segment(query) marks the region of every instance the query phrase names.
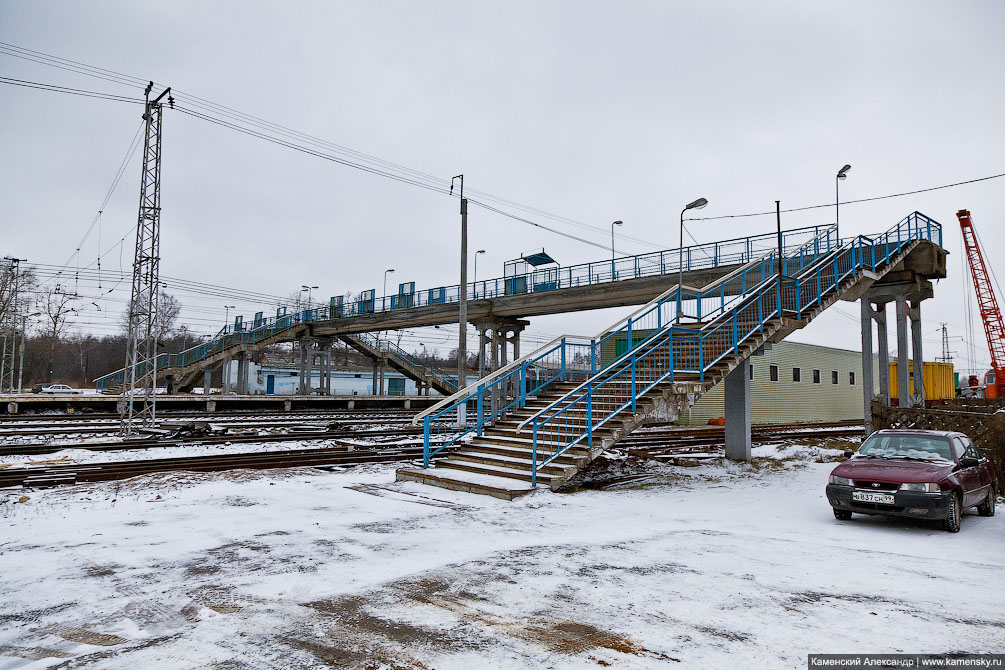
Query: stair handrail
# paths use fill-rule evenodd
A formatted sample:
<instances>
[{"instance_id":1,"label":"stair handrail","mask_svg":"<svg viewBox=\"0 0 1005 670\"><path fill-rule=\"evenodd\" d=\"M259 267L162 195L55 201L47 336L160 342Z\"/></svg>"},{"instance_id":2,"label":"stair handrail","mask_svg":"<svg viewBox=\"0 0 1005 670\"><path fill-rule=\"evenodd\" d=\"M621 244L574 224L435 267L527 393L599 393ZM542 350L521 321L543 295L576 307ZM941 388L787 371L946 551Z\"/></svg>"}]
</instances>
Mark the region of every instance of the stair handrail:
<instances>
[{"instance_id":1,"label":"stair handrail","mask_svg":"<svg viewBox=\"0 0 1005 670\"><path fill-rule=\"evenodd\" d=\"M867 267L863 251L866 243L873 250L872 269L876 269L875 246L877 242L888 246L881 263L889 263L894 256L921 239L932 239L933 223L941 241L941 225L916 211L875 239L861 235L853 238L806 268L801 268L798 275L791 278L797 287L797 311L801 295L798 291L805 281L811 281L815 275L818 294L809 303L822 300L822 294L838 288L845 277ZM576 394L587 388L591 397L595 387L600 388L613 379L615 374L623 374L625 364L632 363L632 386L631 397L599 420L595 427L602 425L629 406L663 380L674 373L672 332L677 326L670 326L660 332L670 331L670 369L638 392L635 387L635 366L639 349L659 343L660 337L652 337L609 365L520 424L518 430L533 421L532 485L536 485L536 470L546 465L586 437L592 446L592 431L594 427L589 401L587 405L586 431L580 434L539 463L537 453L539 427L548 424L582 401L585 396L569 400ZM734 339L739 337L736 328L737 314L754 300L764 300L765 283L779 281L777 273L755 291L751 291L739 304L730 309L731 316L723 321L726 311L694 332L700 341L704 338L706 330L713 331L721 327L725 321L734 320ZM835 273L824 289L819 275L823 266L834 262ZM852 262L847 272L841 274L838 267L838 258L851 250ZM922 235L920 226L916 226L917 236L912 235L911 221L919 216L924 217L927 222L927 235ZM698 364L703 377L704 370L718 363L729 350L728 346L725 352L705 365ZM786 310L781 294L772 315L782 316ZM564 403L563 407L543 422L537 423L540 416ZM894 230L898 234L894 249L890 250L890 238ZM906 238L900 235L903 225L908 227ZM859 251L857 263L855 257L856 245ZM735 350L739 343L738 339L731 347ZM771 315L762 316L761 328L765 319ZM749 337L751 333L745 333L742 339Z\"/></svg>"},{"instance_id":2,"label":"stair handrail","mask_svg":"<svg viewBox=\"0 0 1005 670\"><path fill-rule=\"evenodd\" d=\"M552 352L556 346L570 339L589 341L595 346L605 339L618 333L619 328L661 303L679 291L676 282L672 287L655 297L626 316L622 316L610 326L602 330L592 338L582 335L564 334L554 338L530 353L517 359L456 392L413 417L411 425L416 425L425 418L463 399L469 399L499 379L518 370L520 366ZM751 260L720 278L698 289L684 285L682 291L691 290L696 292L696 297L712 292L718 287L735 278L758 264L775 257L778 249L772 249ZM791 256L802 255L802 251L822 239L829 239L832 234L836 234L836 224L824 227L818 226L812 228L818 233L814 237L799 246L792 252ZM808 227L785 232L789 234L800 232L805 232Z\"/></svg>"},{"instance_id":3,"label":"stair handrail","mask_svg":"<svg viewBox=\"0 0 1005 670\"><path fill-rule=\"evenodd\" d=\"M517 432L521 431L525 426L563 402L571 396L589 385L591 381L596 384L596 378L611 370L636 354L638 350L657 338L669 328L682 328L679 321L668 323L661 329L652 333L624 353L607 364L600 370L579 385L520 423L517 427ZM767 277L757 284L751 287L745 294L736 296L734 300L730 302L730 312L760 292L765 285L777 282L777 273ZM800 269L797 276L801 276L834 257L850 242L841 243L840 245L809 266ZM703 324L696 332L701 332L717 323L720 318L726 314L727 309L720 309L718 314L713 320ZM836 226L830 226L821 234L798 248L795 252L799 252L822 236L827 236L831 230L836 230ZM730 274L707 286L710 287L722 280L731 279ZM747 265L752 266L762 261L763 257L752 261ZM731 275L735 275L748 268L745 266L734 271ZM667 294L673 294L677 288L676 284ZM771 257L775 256L775 250L765 255Z\"/></svg>"}]
</instances>

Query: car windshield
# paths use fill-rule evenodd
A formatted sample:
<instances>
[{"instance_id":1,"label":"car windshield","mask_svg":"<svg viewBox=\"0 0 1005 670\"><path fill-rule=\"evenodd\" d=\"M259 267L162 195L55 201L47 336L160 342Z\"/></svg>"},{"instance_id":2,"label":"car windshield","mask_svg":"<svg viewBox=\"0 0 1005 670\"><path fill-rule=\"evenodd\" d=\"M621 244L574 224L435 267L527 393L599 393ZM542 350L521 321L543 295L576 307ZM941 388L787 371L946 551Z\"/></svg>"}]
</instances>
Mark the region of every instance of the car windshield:
<instances>
[{"instance_id":1,"label":"car windshield","mask_svg":"<svg viewBox=\"0 0 1005 670\"><path fill-rule=\"evenodd\" d=\"M876 434L867 439L858 451L858 457L917 460L952 461L950 443L946 438L935 436L916 434Z\"/></svg>"}]
</instances>

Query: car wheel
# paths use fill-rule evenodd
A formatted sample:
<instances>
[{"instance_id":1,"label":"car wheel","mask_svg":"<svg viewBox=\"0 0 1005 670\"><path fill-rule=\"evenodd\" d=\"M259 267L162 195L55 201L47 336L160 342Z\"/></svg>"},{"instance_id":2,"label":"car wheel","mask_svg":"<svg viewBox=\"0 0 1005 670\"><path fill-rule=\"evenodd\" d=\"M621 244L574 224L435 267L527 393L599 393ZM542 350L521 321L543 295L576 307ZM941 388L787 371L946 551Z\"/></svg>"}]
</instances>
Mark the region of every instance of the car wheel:
<instances>
[{"instance_id":1,"label":"car wheel","mask_svg":"<svg viewBox=\"0 0 1005 670\"><path fill-rule=\"evenodd\" d=\"M837 520L846 521L852 519L852 511L844 510L833 508L834 515Z\"/></svg>"},{"instance_id":2,"label":"car wheel","mask_svg":"<svg viewBox=\"0 0 1005 670\"><path fill-rule=\"evenodd\" d=\"M958 493L951 496L947 517L943 522L943 529L949 532L954 533L959 532L961 526L962 502Z\"/></svg>"},{"instance_id":3,"label":"car wheel","mask_svg":"<svg viewBox=\"0 0 1005 670\"><path fill-rule=\"evenodd\" d=\"M993 484L989 489L988 493L984 501L977 506L977 510L980 516L991 517L995 515L996 498L997 493Z\"/></svg>"}]
</instances>

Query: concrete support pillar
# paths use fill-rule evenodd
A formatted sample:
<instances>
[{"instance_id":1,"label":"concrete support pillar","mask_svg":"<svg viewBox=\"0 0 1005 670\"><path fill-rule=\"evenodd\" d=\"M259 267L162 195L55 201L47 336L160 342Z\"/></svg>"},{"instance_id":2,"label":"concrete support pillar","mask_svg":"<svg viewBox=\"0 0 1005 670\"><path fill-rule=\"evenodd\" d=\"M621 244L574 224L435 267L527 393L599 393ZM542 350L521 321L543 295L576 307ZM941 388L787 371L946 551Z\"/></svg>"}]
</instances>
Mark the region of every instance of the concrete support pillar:
<instances>
[{"instance_id":1,"label":"concrete support pillar","mask_svg":"<svg viewBox=\"0 0 1005 670\"><path fill-rule=\"evenodd\" d=\"M726 375L724 382L725 406L725 454L727 458L734 460L751 461L751 436L749 358L745 360Z\"/></svg>"},{"instance_id":2,"label":"concrete support pillar","mask_svg":"<svg viewBox=\"0 0 1005 670\"><path fill-rule=\"evenodd\" d=\"M924 407L925 402L923 349L922 344L921 300L912 300L910 308L908 312L911 322L912 346L914 388L915 392L912 398L913 405Z\"/></svg>"},{"instance_id":3,"label":"concrete support pillar","mask_svg":"<svg viewBox=\"0 0 1005 670\"><path fill-rule=\"evenodd\" d=\"M490 360L490 372L495 371L499 367L498 363L499 359L498 352L499 354L499 332L494 326L491 331L491 340L490 345L491 349Z\"/></svg>"},{"instance_id":4,"label":"concrete support pillar","mask_svg":"<svg viewBox=\"0 0 1005 670\"><path fill-rule=\"evenodd\" d=\"M309 394L310 374L308 359L308 349L309 341L302 339L299 342L300 358L299 381L298 393L302 395Z\"/></svg>"},{"instance_id":5,"label":"concrete support pillar","mask_svg":"<svg viewBox=\"0 0 1005 670\"><path fill-rule=\"evenodd\" d=\"M372 390L372 395L378 395L378 361L375 359L373 363Z\"/></svg>"},{"instance_id":6,"label":"concrete support pillar","mask_svg":"<svg viewBox=\"0 0 1005 670\"><path fill-rule=\"evenodd\" d=\"M509 330L501 330L500 335L499 342L501 358L500 363L500 367L505 367L508 363L508 357L507 344L509 340L508 334Z\"/></svg>"},{"instance_id":7,"label":"concrete support pillar","mask_svg":"<svg viewBox=\"0 0 1005 670\"><path fill-rule=\"evenodd\" d=\"M175 379L174 375L166 375L165 382L166 380L166 395L172 395L176 393Z\"/></svg>"},{"instance_id":8,"label":"concrete support pillar","mask_svg":"<svg viewBox=\"0 0 1005 670\"><path fill-rule=\"evenodd\" d=\"M888 407L890 403L889 362L889 348L886 309L886 303L877 304L877 309L874 313L874 319L877 325L878 366L879 386L879 394L881 402Z\"/></svg>"},{"instance_id":9,"label":"concrete support pillar","mask_svg":"<svg viewBox=\"0 0 1005 670\"><path fill-rule=\"evenodd\" d=\"M483 325L478 327L479 338L478 361L478 373L479 379L483 378L486 374L485 367L486 360L485 351L487 344L486 329Z\"/></svg>"},{"instance_id":10,"label":"concrete support pillar","mask_svg":"<svg viewBox=\"0 0 1005 670\"><path fill-rule=\"evenodd\" d=\"M513 354L514 360L518 360L521 356L520 339L520 330L516 330L513 336Z\"/></svg>"},{"instance_id":11,"label":"concrete support pillar","mask_svg":"<svg viewBox=\"0 0 1005 670\"><path fill-rule=\"evenodd\" d=\"M226 394L230 392L231 388L231 359L229 355L224 358L222 369L222 393Z\"/></svg>"},{"instance_id":12,"label":"concrete support pillar","mask_svg":"<svg viewBox=\"0 0 1005 670\"><path fill-rule=\"evenodd\" d=\"M861 375L864 403L864 425L866 437L872 432L872 401L874 396L873 365L873 339L872 334L874 311L868 296L864 296L860 299L861 315L860 319L861 325L862 369Z\"/></svg>"},{"instance_id":13,"label":"concrete support pillar","mask_svg":"<svg viewBox=\"0 0 1005 670\"><path fill-rule=\"evenodd\" d=\"M203 372L203 392L204 396L209 396L211 391L212 369L205 369Z\"/></svg>"},{"instance_id":14,"label":"concrete support pillar","mask_svg":"<svg viewBox=\"0 0 1005 670\"><path fill-rule=\"evenodd\" d=\"M898 347L897 368L898 394L898 402L900 407L910 407L908 355L907 310L907 300L905 294L899 294L896 299L897 343Z\"/></svg>"},{"instance_id":15,"label":"concrete support pillar","mask_svg":"<svg viewBox=\"0 0 1005 670\"><path fill-rule=\"evenodd\" d=\"M381 396L385 395L385 379L386 359L382 356L380 363L380 394Z\"/></svg>"},{"instance_id":16,"label":"concrete support pillar","mask_svg":"<svg viewBox=\"0 0 1005 670\"><path fill-rule=\"evenodd\" d=\"M237 389L238 394L247 395L249 392L249 356L247 351L241 351L237 353Z\"/></svg>"}]
</instances>

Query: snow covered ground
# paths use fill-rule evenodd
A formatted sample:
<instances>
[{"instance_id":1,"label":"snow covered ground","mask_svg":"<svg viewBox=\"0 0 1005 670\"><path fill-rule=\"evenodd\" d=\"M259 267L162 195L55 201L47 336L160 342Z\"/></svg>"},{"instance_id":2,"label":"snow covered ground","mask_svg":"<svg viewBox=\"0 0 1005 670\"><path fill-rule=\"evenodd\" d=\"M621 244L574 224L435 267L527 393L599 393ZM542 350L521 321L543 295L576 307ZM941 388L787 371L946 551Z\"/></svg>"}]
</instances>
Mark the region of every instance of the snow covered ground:
<instances>
[{"instance_id":1,"label":"snow covered ground","mask_svg":"<svg viewBox=\"0 0 1005 670\"><path fill-rule=\"evenodd\" d=\"M32 492L27 502L15 503L22 492L0 494L0 668L65 666L93 668L468 668L705 667L804 668L808 652L1001 652L1005 647L1005 517L968 516L955 536L921 523L856 516L851 522L835 521L822 492L832 464L817 463L812 449L788 450L785 462L761 461L759 465L659 466L659 477L641 486L563 494L542 491L511 502L394 481L394 465L366 466L332 474L309 470L159 475L124 481Z\"/></svg>"}]
</instances>

